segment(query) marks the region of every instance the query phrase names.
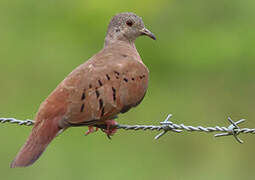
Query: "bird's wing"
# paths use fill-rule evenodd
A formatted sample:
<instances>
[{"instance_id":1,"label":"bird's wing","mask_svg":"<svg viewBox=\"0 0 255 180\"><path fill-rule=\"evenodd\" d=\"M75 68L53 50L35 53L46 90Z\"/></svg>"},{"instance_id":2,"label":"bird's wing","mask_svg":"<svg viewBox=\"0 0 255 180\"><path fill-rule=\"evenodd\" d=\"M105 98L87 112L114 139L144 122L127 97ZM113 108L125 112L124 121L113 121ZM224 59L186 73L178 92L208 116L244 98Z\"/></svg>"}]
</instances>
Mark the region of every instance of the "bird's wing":
<instances>
[{"instance_id":1,"label":"bird's wing","mask_svg":"<svg viewBox=\"0 0 255 180\"><path fill-rule=\"evenodd\" d=\"M148 69L141 61L139 56L132 55L132 50L128 49L125 50L125 54L119 53L117 48L106 51L101 51L86 62L78 67L69 74L58 86L41 105L36 117L36 121L42 121L45 119L52 119L57 116L64 117L60 122L60 126L63 127L73 125L93 125L101 121L113 118L115 116L120 113L124 113L141 102L146 92L148 83Z\"/></svg>"},{"instance_id":2,"label":"bird's wing","mask_svg":"<svg viewBox=\"0 0 255 180\"><path fill-rule=\"evenodd\" d=\"M72 74L65 80L64 84L70 89L69 102L65 118L68 123L72 125L88 125L95 124L99 121L103 121L115 117L119 112L123 113L140 103L146 93L148 82L148 70L144 64L136 60L131 60L123 57L113 61L104 59L103 61L93 61L89 62Z\"/></svg>"}]
</instances>

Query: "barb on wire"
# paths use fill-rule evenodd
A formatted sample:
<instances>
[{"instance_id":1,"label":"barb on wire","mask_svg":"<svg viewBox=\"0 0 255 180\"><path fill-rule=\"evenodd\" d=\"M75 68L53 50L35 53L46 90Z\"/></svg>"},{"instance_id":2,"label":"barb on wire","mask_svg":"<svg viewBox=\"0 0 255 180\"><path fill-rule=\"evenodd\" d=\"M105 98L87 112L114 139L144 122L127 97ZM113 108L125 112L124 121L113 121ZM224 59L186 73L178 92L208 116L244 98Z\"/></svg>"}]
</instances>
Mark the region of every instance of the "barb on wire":
<instances>
[{"instance_id":1,"label":"barb on wire","mask_svg":"<svg viewBox=\"0 0 255 180\"><path fill-rule=\"evenodd\" d=\"M213 127L193 126L187 126L183 124L176 124L169 120L172 116L172 114L169 114L166 119L162 122L160 122L160 125L127 125L119 124L111 126L110 128L114 128L128 130L149 130L154 131L152 130L163 131L156 135L155 137L156 141L158 139L170 131L172 132L179 133L185 131L193 132L195 131L200 132L204 132L208 133L213 132L221 132L213 136L217 137L228 136L233 136L236 140L237 142L242 143L244 142L237 136L241 133L247 134L248 133L255 134L255 128L252 129L248 128L241 128L237 125L245 121L245 119L242 119L235 122L229 117L228 116L228 120L231 124L227 127L222 126L224 127L217 126ZM0 118L0 123L6 123L6 122L15 124L22 125L30 126L34 124L34 120L18 120L14 118ZM96 127L98 127L102 129L106 129L106 125L100 125Z\"/></svg>"}]
</instances>

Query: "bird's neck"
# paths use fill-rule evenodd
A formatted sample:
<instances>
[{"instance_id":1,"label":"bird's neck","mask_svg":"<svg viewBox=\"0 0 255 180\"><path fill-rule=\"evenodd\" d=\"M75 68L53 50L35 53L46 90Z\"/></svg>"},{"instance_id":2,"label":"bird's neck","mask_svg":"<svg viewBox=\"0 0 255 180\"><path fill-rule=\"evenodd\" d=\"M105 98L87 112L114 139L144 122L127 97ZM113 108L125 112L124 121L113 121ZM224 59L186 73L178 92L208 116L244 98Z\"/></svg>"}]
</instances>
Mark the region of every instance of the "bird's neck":
<instances>
[{"instance_id":1,"label":"bird's neck","mask_svg":"<svg viewBox=\"0 0 255 180\"><path fill-rule=\"evenodd\" d=\"M110 49L114 48L115 50L115 48L129 52L131 52L133 53L129 53L133 55L135 60L137 60L142 61L140 56L136 48L134 41L133 42L118 40L111 40L107 39L107 38L106 36L104 47L104 49Z\"/></svg>"},{"instance_id":2,"label":"bird's neck","mask_svg":"<svg viewBox=\"0 0 255 180\"><path fill-rule=\"evenodd\" d=\"M105 39L104 46L105 47L110 46L117 43L118 44L124 44L128 46L130 46L136 49L135 44L135 38L134 40L132 39L133 40L128 39L124 36L114 36L110 34L112 33L108 33Z\"/></svg>"}]
</instances>

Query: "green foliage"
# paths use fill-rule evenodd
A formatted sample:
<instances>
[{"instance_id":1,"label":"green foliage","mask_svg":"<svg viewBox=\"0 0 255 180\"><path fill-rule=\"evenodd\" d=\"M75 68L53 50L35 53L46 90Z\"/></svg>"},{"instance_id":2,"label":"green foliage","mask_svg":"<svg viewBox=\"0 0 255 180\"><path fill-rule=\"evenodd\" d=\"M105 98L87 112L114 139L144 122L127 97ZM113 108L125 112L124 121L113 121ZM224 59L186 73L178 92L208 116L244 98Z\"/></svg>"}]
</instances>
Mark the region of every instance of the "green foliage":
<instances>
[{"instance_id":1,"label":"green foliage","mask_svg":"<svg viewBox=\"0 0 255 180\"><path fill-rule=\"evenodd\" d=\"M242 118L247 118L246 126L255 127L255 99L254 64L255 54L254 48L255 40L254 1L225 0L207 1L200 0L188 1L145 0L137 1L133 0L124 2L115 0L104 1L90 0L66 1L36 1L0 0L0 73L1 91L0 117L15 117L20 119L33 118L39 105L65 76L76 67L102 48L107 25L111 17L118 12L130 11L142 16L146 25L157 37L157 41L153 41L148 38L142 37L138 39L136 45L144 61L150 69L150 84L148 92L142 104L128 113L119 117L119 122L125 124L157 124L166 117L167 113L173 113L176 123L182 123L194 125L227 125L226 117L230 115L235 120ZM152 139L157 132L129 132L119 131L110 142L101 132L84 137L85 128L71 128L53 141L38 162L31 167L23 169L9 169L9 165L30 132L31 128L12 125L0 125L0 132L1 142L0 159L1 179L9 180L16 179L31 179L35 180L46 179L160 179L164 180L171 179L206 179L210 180L219 179L225 180L244 179L252 179L253 173L253 168L250 164L253 156L254 136L241 137L245 140L245 145L240 145L230 138L215 139L210 135L195 133L169 134L156 142Z\"/></svg>"}]
</instances>

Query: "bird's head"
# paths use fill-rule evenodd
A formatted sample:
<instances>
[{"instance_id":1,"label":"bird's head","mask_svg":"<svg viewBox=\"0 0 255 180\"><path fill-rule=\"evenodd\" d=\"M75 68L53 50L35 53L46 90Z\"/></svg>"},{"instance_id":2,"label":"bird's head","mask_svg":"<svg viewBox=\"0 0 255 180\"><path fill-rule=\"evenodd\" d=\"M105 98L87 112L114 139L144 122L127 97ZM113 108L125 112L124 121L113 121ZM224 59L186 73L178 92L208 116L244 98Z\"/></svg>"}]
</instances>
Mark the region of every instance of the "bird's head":
<instances>
[{"instance_id":1,"label":"bird's head","mask_svg":"<svg viewBox=\"0 0 255 180\"><path fill-rule=\"evenodd\" d=\"M131 42L134 42L136 38L142 35L145 35L155 40L157 40L156 39L155 35L146 28L145 27L141 17L137 16L136 14L127 12L128 13L121 13L114 16L110 22L108 28L106 39L106 41L112 41L119 40Z\"/></svg>"}]
</instances>

